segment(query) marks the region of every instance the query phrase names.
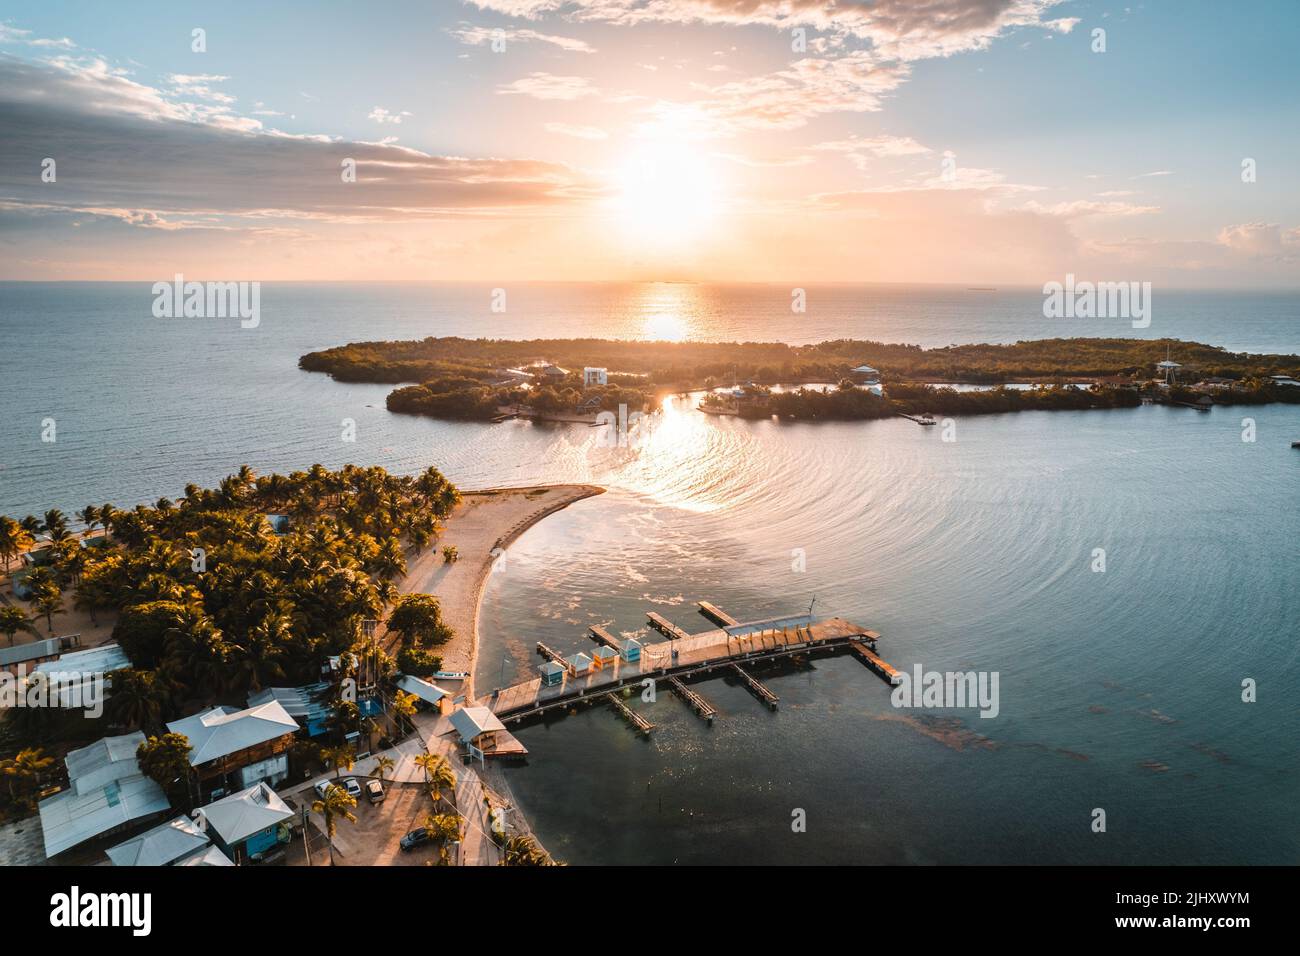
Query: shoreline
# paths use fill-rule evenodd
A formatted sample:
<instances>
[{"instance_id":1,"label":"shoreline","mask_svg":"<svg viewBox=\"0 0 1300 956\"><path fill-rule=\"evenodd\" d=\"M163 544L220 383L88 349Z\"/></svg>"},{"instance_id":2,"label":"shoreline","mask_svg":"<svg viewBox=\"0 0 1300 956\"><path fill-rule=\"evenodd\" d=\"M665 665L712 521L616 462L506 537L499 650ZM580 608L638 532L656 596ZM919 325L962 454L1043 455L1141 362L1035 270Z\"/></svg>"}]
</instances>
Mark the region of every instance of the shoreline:
<instances>
[{"instance_id":1,"label":"shoreline","mask_svg":"<svg viewBox=\"0 0 1300 956\"><path fill-rule=\"evenodd\" d=\"M467 672L470 676L461 683L460 690L468 702L476 699L474 670L478 659L479 621L482 596L499 549L505 549L522 534L548 516L580 500L605 493L605 487L587 484L558 484L462 491L462 500L448 518L436 543L412 561L406 574L398 584L399 593L429 593L438 598L444 621L452 628L453 636L448 642L430 649L443 657L442 670ZM458 559L450 564L445 563L440 549L448 545L458 547Z\"/></svg>"}]
</instances>

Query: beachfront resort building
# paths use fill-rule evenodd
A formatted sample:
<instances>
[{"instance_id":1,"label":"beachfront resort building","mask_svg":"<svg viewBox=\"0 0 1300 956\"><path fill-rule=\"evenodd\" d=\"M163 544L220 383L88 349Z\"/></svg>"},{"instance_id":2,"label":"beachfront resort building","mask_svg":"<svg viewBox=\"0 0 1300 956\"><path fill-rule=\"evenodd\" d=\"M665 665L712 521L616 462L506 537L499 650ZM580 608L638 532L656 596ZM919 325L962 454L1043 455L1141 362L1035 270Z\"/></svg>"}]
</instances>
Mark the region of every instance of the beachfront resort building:
<instances>
[{"instance_id":1,"label":"beachfront resort building","mask_svg":"<svg viewBox=\"0 0 1300 956\"><path fill-rule=\"evenodd\" d=\"M583 383L584 387L597 386L604 386L608 384L607 368L602 367L584 367L583 372Z\"/></svg>"},{"instance_id":2,"label":"beachfront resort building","mask_svg":"<svg viewBox=\"0 0 1300 956\"><path fill-rule=\"evenodd\" d=\"M280 846L288 843L292 836L290 822L296 814L266 783L262 782L202 807L197 813L205 822L207 831L237 864L241 859L263 860Z\"/></svg>"},{"instance_id":3,"label":"beachfront resort building","mask_svg":"<svg viewBox=\"0 0 1300 956\"><path fill-rule=\"evenodd\" d=\"M880 380L880 374L878 370L868 365L864 364L851 369L849 375L852 381L858 384L879 384Z\"/></svg>"},{"instance_id":4,"label":"beachfront resort building","mask_svg":"<svg viewBox=\"0 0 1300 956\"><path fill-rule=\"evenodd\" d=\"M68 788L41 801L39 807L46 857L50 858L92 839L127 827L131 824L171 810L168 799L158 784L141 772L136 756L137 748L146 741L145 735L139 731L126 735L103 738L85 747L69 752L65 759L70 784Z\"/></svg>"},{"instance_id":5,"label":"beachfront resort building","mask_svg":"<svg viewBox=\"0 0 1300 956\"><path fill-rule=\"evenodd\" d=\"M224 792L231 785L244 789L260 782L278 783L288 776L288 749L300 727L277 699L242 711L228 706L220 706L167 724L168 731L186 736L192 748L189 759L202 793Z\"/></svg>"},{"instance_id":6,"label":"beachfront resort building","mask_svg":"<svg viewBox=\"0 0 1300 956\"><path fill-rule=\"evenodd\" d=\"M567 377L568 371L558 366L552 364L548 364L542 367L540 374L544 380L553 383L558 383Z\"/></svg>"}]
</instances>

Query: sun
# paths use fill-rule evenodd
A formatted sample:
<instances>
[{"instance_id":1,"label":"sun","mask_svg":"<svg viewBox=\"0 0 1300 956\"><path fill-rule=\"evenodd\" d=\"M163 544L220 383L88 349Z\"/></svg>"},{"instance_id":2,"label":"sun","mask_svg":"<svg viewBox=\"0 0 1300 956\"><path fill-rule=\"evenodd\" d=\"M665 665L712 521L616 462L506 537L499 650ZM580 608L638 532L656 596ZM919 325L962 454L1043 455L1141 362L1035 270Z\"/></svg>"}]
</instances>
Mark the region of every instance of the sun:
<instances>
[{"instance_id":1,"label":"sun","mask_svg":"<svg viewBox=\"0 0 1300 956\"><path fill-rule=\"evenodd\" d=\"M720 203L720 184L712 158L686 144L677 142L655 142L641 145L627 160L618 179L619 192L613 203L616 218L633 241L658 245L685 243L704 237L716 224Z\"/></svg>"}]
</instances>

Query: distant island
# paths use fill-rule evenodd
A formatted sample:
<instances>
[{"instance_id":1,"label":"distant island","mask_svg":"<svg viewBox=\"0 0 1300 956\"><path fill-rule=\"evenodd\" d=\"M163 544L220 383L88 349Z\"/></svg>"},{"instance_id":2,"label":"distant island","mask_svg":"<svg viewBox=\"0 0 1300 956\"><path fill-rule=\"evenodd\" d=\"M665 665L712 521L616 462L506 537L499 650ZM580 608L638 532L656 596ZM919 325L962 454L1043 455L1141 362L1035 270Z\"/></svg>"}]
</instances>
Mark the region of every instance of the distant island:
<instances>
[{"instance_id":1,"label":"distant island","mask_svg":"<svg viewBox=\"0 0 1300 956\"><path fill-rule=\"evenodd\" d=\"M441 418L486 421L517 414L553 420L594 421L601 411L645 410L665 394L734 386L734 395L714 400L706 410L757 417L775 416L798 419L864 419L900 414L981 414L1025 410L1129 407L1150 400L1187 404L1300 403L1300 387L1286 384L1300 374L1300 355L1234 353L1215 346L1169 339L1089 338L1052 339L933 348L844 339L811 344L636 341L593 339L504 340L433 336L419 341L361 342L309 353L298 360L302 369L327 373L338 381L405 384L388 395L389 410ZM834 388L771 391L770 385L830 385ZM958 384L991 386L981 391L959 391L934 385ZM1178 365L1172 373L1161 365L1172 354ZM1012 383L1037 387L997 388Z\"/></svg>"}]
</instances>

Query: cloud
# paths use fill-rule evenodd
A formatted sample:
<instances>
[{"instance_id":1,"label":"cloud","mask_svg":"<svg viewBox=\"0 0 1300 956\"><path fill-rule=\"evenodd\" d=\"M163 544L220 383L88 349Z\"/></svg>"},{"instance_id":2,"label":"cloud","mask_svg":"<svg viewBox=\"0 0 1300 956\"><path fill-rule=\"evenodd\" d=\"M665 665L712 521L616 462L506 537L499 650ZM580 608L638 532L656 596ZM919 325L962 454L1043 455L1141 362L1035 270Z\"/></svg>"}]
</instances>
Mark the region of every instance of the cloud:
<instances>
[{"instance_id":1,"label":"cloud","mask_svg":"<svg viewBox=\"0 0 1300 956\"><path fill-rule=\"evenodd\" d=\"M1092 200L1077 200L1045 205L1032 200L1025 204L1024 208L1063 219L1077 219L1091 217L1121 217L1153 214L1161 211L1159 206L1143 206L1118 201L1100 202Z\"/></svg>"},{"instance_id":2,"label":"cloud","mask_svg":"<svg viewBox=\"0 0 1300 956\"><path fill-rule=\"evenodd\" d=\"M4 23L0 23L0 44L19 43L38 48L71 50L76 48L76 44L70 39L66 37L58 38L35 38L31 36L32 31L10 26Z\"/></svg>"},{"instance_id":3,"label":"cloud","mask_svg":"<svg viewBox=\"0 0 1300 956\"><path fill-rule=\"evenodd\" d=\"M475 6L510 16L537 19L557 13L574 20L630 25L651 22L765 26L783 30L800 26L867 42L875 53L885 59L909 61L987 48L995 38L1020 27L1041 26L1059 32L1068 32L1078 21L1072 17L1046 21L1043 16L1061 0L651 0L468 0Z\"/></svg>"},{"instance_id":4,"label":"cloud","mask_svg":"<svg viewBox=\"0 0 1300 956\"><path fill-rule=\"evenodd\" d=\"M548 132L588 140L600 140L608 138L608 134L605 130L595 127L570 124L558 122L547 122L544 127Z\"/></svg>"},{"instance_id":5,"label":"cloud","mask_svg":"<svg viewBox=\"0 0 1300 956\"><path fill-rule=\"evenodd\" d=\"M1173 171L1167 170L1158 170L1132 176L1131 178L1134 179L1150 178L1159 177L1163 177L1173 175Z\"/></svg>"},{"instance_id":6,"label":"cloud","mask_svg":"<svg viewBox=\"0 0 1300 956\"><path fill-rule=\"evenodd\" d=\"M392 112L382 107L377 106L372 109L367 118L381 124L401 124L403 119L412 115L409 111Z\"/></svg>"},{"instance_id":7,"label":"cloud","mask_svg":"<svg viewBox=\"0 0 1300 956\"><path fill-rule=\"evenodd\" d=\"M1300 253L1300 229L1283 230L1278 223L1253 222L1226 226L1217 235L1217 242L1234 253L1255 259L1283 262L1295 261Z\"/></svg>"},{"instance_id":8,"label":"cloud","mask_svg":"<svg viewBox=\"0 0 1300 956\"><path fill-rule=\"evenodd\" d=\"M575 76L563 76L542 72L533 72L527 76L498 87L496 93L508 95L523 95L542 100L556 100L569 101L595 95L599 92L586 78Z\"/></svg>"},{"instance_id":9,"label":"cloud","mask_svg":"<svg viewBox=\"0 0 1300 956\"><path fill-rule=\"evenodd\" d=\"M264 129L258 121L172 101L161 91L132 81L98 61L82 67L31 62L0 54L0 196L4 218L91 215L146 228L247 228L250 221L265 227L267 220L290 219L329 222L390 222L454 216L539 212L580 202L599 194L599 186L565 165L534 160L437 156L389 143L359 143ZM57 183L42 183L39 174L43 157L57 158ZM343 160L356 160L357 183L342 182Z\"/></svg>"},{"instance_id":10,"label":"cloud","mask_svg":"<svg viewBox=\"0 0 1300 956\"><path fill-rule=\"evenodd\" d=\"M542 43L552 45L568 52L591 53L596 52L595 48L583 40L569 37L545 34L529 29L492 28L463 24L455 28L449 28L447 32L466 45L475 46L491 45L494 41L505 44L507 50L512 43Z\"/></svg>"}]
</instances>

